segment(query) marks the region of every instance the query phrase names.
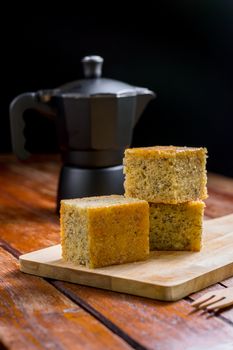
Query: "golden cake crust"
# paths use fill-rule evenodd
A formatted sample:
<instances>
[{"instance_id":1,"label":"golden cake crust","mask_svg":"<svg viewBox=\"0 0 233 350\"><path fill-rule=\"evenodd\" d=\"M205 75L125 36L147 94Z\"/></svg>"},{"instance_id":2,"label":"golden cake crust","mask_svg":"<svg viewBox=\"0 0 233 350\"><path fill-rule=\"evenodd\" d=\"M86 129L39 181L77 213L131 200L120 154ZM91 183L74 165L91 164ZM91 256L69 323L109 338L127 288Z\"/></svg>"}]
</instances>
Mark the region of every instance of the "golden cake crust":
<instances>
[{"instance_id":1,"label":"golden cake crust","mask_svg":"<svg viewBox=\"0 0 233 350\"><path fill-rule=\"evenodd\" d=\"M129 148L125 150L125 156L130 155L144 157L156 157L160 158L185 156L186 155L191 155L193 154L202 156L208 153L206 148L187 147L175 146L170 145L172 146L157 146L145 147L133 148Z\"/></svg>"},{"instance_id":2,"label":"golden cake crust","mask_svg":"<svg viewBox=\"0 0 233 350\"><path fill-rule=\"evenodd\" d=\"M147 259L149 252L149 206L146 201L133 198L126 198L123 196L114 195L110 196L90 197L79 199L61 200L61 233L62 255L65 261L72 261L72 262L85 265L91 268L102 267L110 265L132 262Z\"/></svg>"}]
</instances>

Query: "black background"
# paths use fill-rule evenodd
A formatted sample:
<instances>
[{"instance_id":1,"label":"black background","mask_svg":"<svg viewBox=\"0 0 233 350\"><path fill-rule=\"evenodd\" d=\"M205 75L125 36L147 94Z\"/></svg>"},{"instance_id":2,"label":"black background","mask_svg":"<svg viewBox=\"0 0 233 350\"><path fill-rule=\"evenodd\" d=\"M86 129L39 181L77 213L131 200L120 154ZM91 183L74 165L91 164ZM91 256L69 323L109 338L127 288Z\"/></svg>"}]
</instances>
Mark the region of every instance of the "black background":
<instances>
[{"instance_id":1,"label":"black background","mask_svg":"<svg viewBox=\"0 0 233 350\"><path fill-rule=\"evenodd\" d=\"M104 57L103 76L124 81L135 85L148 87L157 93L157 99L151 102L136 127L133 140L133 146L164 144L195 146L205 146L209 149L208 169L223 174L233 176L233 41L233 2L224 0L218 1L156 1L152 10L147 3L141 5L139 9L126 13L120 4L110 3L103 14L80 11L74 15L28 15L11 18L6 25L1 24L1 57L2 67L0 115L1 120L0 135L0 152L11 152L8 106L11 100L17 95L23 92L56 87L68 81L82 78L81 57L90 54L97 54ZM28 144L35 152L53 152L57 150L54 127L50 121L34 113L26 115L27 125Z\"/></svg>"}]
</instances>

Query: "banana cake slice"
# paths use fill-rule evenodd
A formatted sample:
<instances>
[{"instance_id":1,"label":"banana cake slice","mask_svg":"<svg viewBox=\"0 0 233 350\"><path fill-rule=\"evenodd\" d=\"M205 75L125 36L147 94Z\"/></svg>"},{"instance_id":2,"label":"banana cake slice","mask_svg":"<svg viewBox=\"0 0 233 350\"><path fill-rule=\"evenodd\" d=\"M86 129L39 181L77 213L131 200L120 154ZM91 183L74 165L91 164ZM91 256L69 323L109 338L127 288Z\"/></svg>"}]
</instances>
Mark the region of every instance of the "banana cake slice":
<instances>
[{"instance_id":1,"label":"banana cake slice","mask_svg":"<svg viewBox=\"0 0 233 350\"><path fill-rule=\"evenodd\" d=\"M153 146L155 147L134 148L130 148L125 151L124 166L125 181L124 184L126 197L133 197L143 199L153 203L162 203L175 204L190 201L202 200L207 198L207 191L206 184L207 180L206 171L206 158L207 150L203 148L179 147L173 146Z\"/></svg>"},{"instance_id":2,"label":"banana cake slice","mask_svg":"<svg viewBox=\"0 0 233 350\"><path fill-rule=\"evenodd\" d=\"M66 200L61 201L60 219L61 223L61 235L62 255L64 260L94 268L117 264L133 262L146 259L149 254L149 206L146 201L133 198L128 198L118 195L112 195L110 196L90 197Z\"/></svg>"}]
</instances>

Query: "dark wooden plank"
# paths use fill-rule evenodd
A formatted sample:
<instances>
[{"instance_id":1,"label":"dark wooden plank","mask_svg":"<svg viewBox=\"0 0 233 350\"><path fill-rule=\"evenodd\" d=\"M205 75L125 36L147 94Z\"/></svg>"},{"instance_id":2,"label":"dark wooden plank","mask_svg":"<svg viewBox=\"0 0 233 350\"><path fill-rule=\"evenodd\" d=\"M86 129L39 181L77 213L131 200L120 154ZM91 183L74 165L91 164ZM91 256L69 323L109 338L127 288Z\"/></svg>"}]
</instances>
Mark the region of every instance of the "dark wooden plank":
<instances>
[{"instance_id":1,"label":"dark wooden plank","mask_svg":"<svg viewBox=\"0 0 233 350\"><path fill-rule=\"evenodd\" d=\"M220 311L218 314L223 320L227 320L232 322L233 325L233 307L231 306L225 309L221 310ZM222 282L221 283L222 288L226 288L231 287L232 289L232 296L233 294L233 277L227 279Z\"/></svg>"},{"instance_id":2,"label":"dark wooden plank","mask_svg":"<svg viewBox=\"0 0 233 350\"><path fill-rule=\"evenodd\" d=\"M14 242L18 241L17 248L23 251L28 251L29 247L33 250L38 248L38 246L47 246L55 243L59 241L59 219L54 213L54 206L51 200L46 203L44 200L44 194L40 186L37 192L38 184L45 176L41 176L40 172L31 170L27 165L27 172L20 170L14 163L10 165L11 171L6 171L7 165L1 175L1 179L0 183L4 189L0 200L0 221L3 224L0 229L0 235L2 239L0 243L3 247L15 255L19 255L20 253L7 244L12 244L14 247ZM112 331L116 333L120 332L120 336L125 339L130 344L137 348L141 348L140 344L136 342L123 332L115 327ZM44 187L48 186L48 182L45 182ZM106 324L107 327L111 329L111 325Z\"/></svg>"},{"instance_id":3,"label":"dark wooden plank","mask_svg":"<svg viewBox=\"0 0 233 350\"><path fill-rule=\"evenodd\" d=\"M222 343L233 341L231 338L232 331L229 326L225 327L221 320L206 320L206 317L202 317L198 314L189 315L192 309L188 303L184 301L173 303L167 303L157 302L140 298L88 288L60 282L53 282L55 286L83 308L96 315L96 310L102 314L98 317L105 323L108 320L128 334L137 341L143 342L143 345L149 348L156 349L158 345L165 349L178 349L183 346L190 347L197 344L200 348L206 346L213 346L218 341ZM194 342L196 334L199 339L197 343ZM105 321L101 316L104 315ZM211 335L208 339L207 335ZM154 332L155 328L158 331Z\"/></svg>"},{"instance_id":4,"label":"dark wooden plank","mask_svg":"<svg viewBox=\"0 0 233 350\"><path fill-rule=\"evenodd\" d=\"M218 194L210 190L209 193L209 197L206 201L205 215L211 218L219 217L233 213L233 199L230 198L223 194Z\"/></svg>"},{"instance_id":5,"label":"dark wooden plank","mask_svg":"<svg viewBox=\"0 0 233 350\"><path fill-rule=\"evenodd\" d=\"M206 201L207 208L206 206L205 214L210 217L217 217L233 213L233 179L224 177L225 176L214 174L209 174L208 179L208 189L209 197Z\"/></svg>"},{"instance_id":6,"label":"dark wooden plank","mask_svg":"<svg viewBox=\"0 0 233 350\"><path fill-rule=\"evenodd\" d=\"M0 197L0 238L6 241L21 252L25 252L35 250L41 247L46 247L58 243L60 239L59 234L59 223L58 219L53 212L49 213L54 220L50 220L47 215L45 216L38 214L23 206L22 207L16 198L15 202L12 197L8 196L0 187L1 196Z\"/></svg>"},{"instance_id":7,"label":"dark wooden plank","mask_svg":"<svg viewBox=\"0 0 233 350\"><path fill-rule=\"evenodd\" d=\"M52 286L42 279L24 274L19 271L18 262L11 254L0 248L0 313L0 337L3 344L10 349L54 349L58 350L65 349L117 349L131 349L122 339L112 333L98 321Z\"/></svg>"},{"instance_id":8,"label":"dark wooden plank","mask_svg":"<svg viewBox=\"0 0 233 350\"><path fill-rule=\"evenodd\" d=\"M213 218L233 213L233 179L225 177L221 175L215 174L210 174L208 178L208 187L209 197L206 202L207 208L206 206L205 214ZM207 292L221 289L232 286L233 288L233 278L230 278L220 283L203 290L197 293L190 295L190 300L195 300L199 297L203 295ZM217 315L220 319L229 322L233 324L233 309L231 306L230 308L221 310Z\"/></svg>"},{"instance_id":9,"label":"dark wooden plank","mask_svg":"<svg viewBox=\"0 0 233 350\"><path fill-rule=\"evenodd\" d=\"M190 315L192 308L188 300L184 300L174 303L163 303L127 295L104 291L81 286L73 285L62 282L54 282L56 287L89 312L94 314L99 313L99 318L103 317L127 333L133 338L147 347L152 348L172 349L189 348L195 346L199 348L213 347L218 342L224 344L232 342L233 332L230 324L227 324L224 320L216 318L207 319L195 313ZM11 171L8 169L13 177L9 181L5 181L4 191L5 197L0 199L0 203L6 204L11 208L10 216L16 224L2 230L0 226L0 235L15 248L24 252L38 249L51 244L57 243L59 239L59 227L54 215L51 211L51 198L49 198L47 204L43 202L43 194L32 187L34 183L38 184L37 176L34 171L34 179L27 173L17 178L15 175L21 173L16 169L11 167ZM29 189L29 195L19 201L18 197L13 194L23 190L21 187L25 185L25 180ZM209 213L211 217L218 216L216 209L219 203L213 208L209 207ZM12 234L12 230L25 235L24 236L23 242L16 239L18 233ZM6 210L3 215L6 223L9 222L9 216ZM32 208L31 204L32 198L36 198L37 206ZM46 205L47 214L43 217L41 209ZM229 205L233 210L233 203L231 200ZM226 207L223 211L224 216L226 213ZM22 221L19 220L20 214ZM27 224L27 230L24 229ZM14 190L9 187L13 186Z\"/></svg>"},{"instance_id":10,"label":"dark wooden plank","mask_svg":"<svg viewBox=\"0 0 233 350\"><path fill-rule=\"evenodd\" d=\"M214 192L214 193L218 193L223 194L228 197L232 197L230 198L233 199L233 178L227 177L226 177L222 175L212 173L208 175L208 189Z\"/></svg>"},{"instance_id":11,"label":"dark wooden plank","mask_svg":"<svg viewBox=\"0 0 233 350\"><path fill-rule=\"evenodd\" d=\"M222 282L221 283L223 286L228 287L233 287L233 277L232 277L230 278L229 278L225 280Z\"/></svg>"},{"instance_id":12,"label":"dark wooden plank","mask_svg":"<svg viewBox=\"0 0 233 350\"><path fill-rule=\"evenodd\" d=\"M6 165L0 163L0 180L1 188L7 190L8 194L13 196L18 202L22 204L30 202L30 207L36 211L36 213L40 213L40 208L42 208L44 214L46 214L46 210L50 211L55 212L56 201L55 194L57 189L58 175L58 170L57 168L55 174L50 173L46 166L46 171L43 169L34 168L31 166L23 166L19 163L14 164L4 164Z\"/></svg>"},{"instance_id":13,"label":"dark wooden plank","mask_svg":"<svg viewBox=\"0 0 233 350\"><path fill-rule=\"evenodd\" d=\"M205 214L212 218L221 216L233 213L233 179L225 177L221 175L215 174L209 174L208 179L208 189L209 197L206 201L206 206ZM220 283L203 290L197 293L190 295L190 300L195 300L199 297L205 294L206 292L213 291L224 288L229 286L233 286L233 277ZM233 308L229 307L227 310L223 310L218 314L222 320L233 322Z\"/></svg>"},{"instance_id":14,"label":"dark wooden plank","mask_svg":"<svg viewBox=\"0 0 233 350\"><path fill-rule=\"evenodd\" d=\"M204 349L209 346L213 347L219 343L233 344L233 331L232 327L220 319L213 317L208 319L206 315L202 316L198 313L192 313L193 309L188 301L184 300L172 303L155 301L148 299L90 288L57 281L56 285L61 287L72 299L78 303L81 298L81 304L87 304L113 322L119 327L122 328L135 339L141 343L146 347L153 349L160 348L164 350L177 349L188 349L193 347L195 349Z\"/></svg>"}]
</instances>

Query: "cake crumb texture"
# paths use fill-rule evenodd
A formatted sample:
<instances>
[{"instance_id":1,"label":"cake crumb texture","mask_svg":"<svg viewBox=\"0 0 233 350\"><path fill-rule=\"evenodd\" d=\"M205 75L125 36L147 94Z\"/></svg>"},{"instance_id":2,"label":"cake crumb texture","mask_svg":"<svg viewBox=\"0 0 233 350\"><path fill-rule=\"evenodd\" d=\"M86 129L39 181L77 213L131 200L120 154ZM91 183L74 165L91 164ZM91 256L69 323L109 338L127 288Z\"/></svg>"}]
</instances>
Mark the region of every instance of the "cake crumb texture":
<instances>
[{"instance_id":1,"label":"cake crumb texture","mask_svg":"<svg viewBox=\"0 0 233 350\"><path fill-rule=\"evenodd\" d=\"M133 198L126 198L123 196L114 195L110 196L90 197L80 199L62 200L61 205L60 217L61 223L61 235L62 255L64 260L94 268L117 264L132 262L146 259L149 254L149 206L146 201Z\"/></svg>"},{"instance_id":2,"label":"cake crumb texture","mask_svg":"<svg viewBox=\"0 0 233 350\"><path fill-rule=\"evenodd\" d=\"M201 201L194 201L175 205L174 204L150 203L150 250L177 250L198 251L201 249L202 239L202 228L203 216L205 204Z\"/></svg>"},{"instance_id":3,"label":"cake crumb texture","mask_svg":"<svg viewBox=\"0 0 233 350\"><path fill-rule=\"evenodd\" d=\"M177 147L175 146L153 146L155 147L131 148L125 150L124 167L125 180L124 184L126 197L133 197L143 199L153 203L160 203L175 204L190 201L202 200L208 198L206 185L207 181L206 170L206 162L207 152L206 148Z\"/></svg>"}]
</instances>

